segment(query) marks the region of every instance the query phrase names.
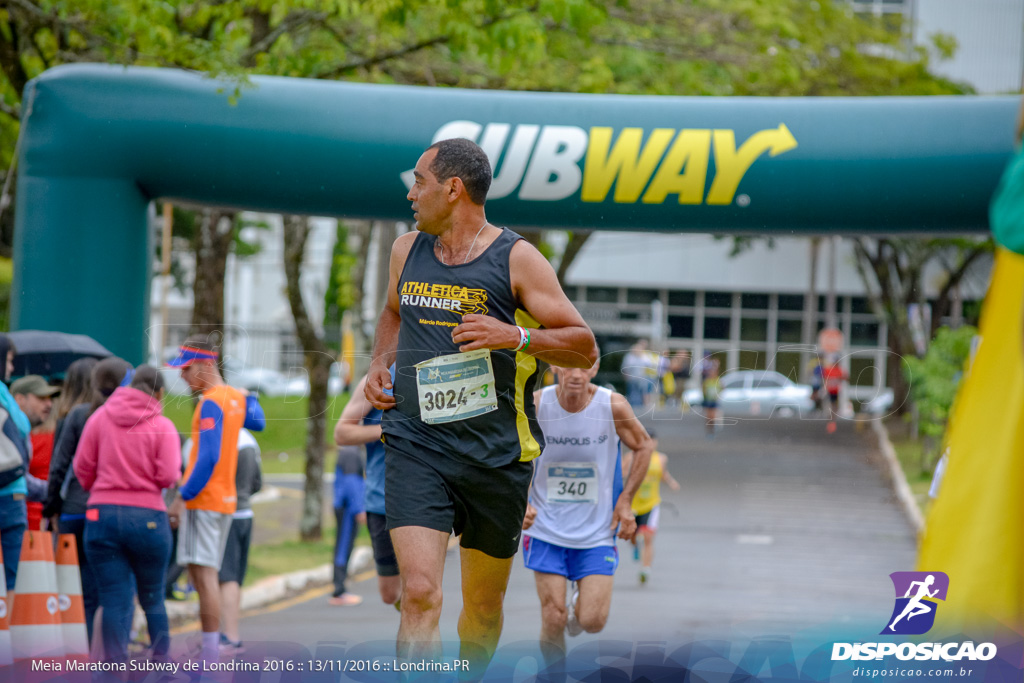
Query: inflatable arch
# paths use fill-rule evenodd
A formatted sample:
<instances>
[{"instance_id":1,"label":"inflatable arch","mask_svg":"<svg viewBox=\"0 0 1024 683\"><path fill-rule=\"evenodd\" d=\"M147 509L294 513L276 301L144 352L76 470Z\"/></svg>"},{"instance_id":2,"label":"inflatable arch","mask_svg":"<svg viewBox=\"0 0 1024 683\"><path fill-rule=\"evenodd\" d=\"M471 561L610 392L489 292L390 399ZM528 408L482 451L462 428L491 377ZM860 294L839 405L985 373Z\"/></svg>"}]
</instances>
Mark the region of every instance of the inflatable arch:
<instances>
[{"instance_id":1,"label":"inflatable arch","mask_svg":"<svg viewBox=\"0 0 1024 683\"><path fill-rule=\"evenodd\" d=\"M267 211L400 219L412 218L405 196L409 172L422 150L438 138L461 136L474 139L488 152L496 171L488 206L490 220L513 226L772 234L821 233L965 232L986 230L988 200L1010 155L1018 102L1016 97L848 98L699 98L521 93L370 85L257 76L232 99L236 85L181 71L101 65L71 65L52 69L30 83L24 95L17 201L12 327L54 329L91 335L131 362L143 361L153 255L146 214L153 198L164 198Z\"/></svg>"}]
</instances>

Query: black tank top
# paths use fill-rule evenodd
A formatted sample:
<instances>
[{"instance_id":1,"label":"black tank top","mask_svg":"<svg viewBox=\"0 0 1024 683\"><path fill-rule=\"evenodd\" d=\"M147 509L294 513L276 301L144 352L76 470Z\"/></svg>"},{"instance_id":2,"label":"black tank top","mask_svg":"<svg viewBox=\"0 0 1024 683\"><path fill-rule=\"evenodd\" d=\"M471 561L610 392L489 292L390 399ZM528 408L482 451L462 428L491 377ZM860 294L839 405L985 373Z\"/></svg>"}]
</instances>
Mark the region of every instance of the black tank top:
<instances>
[{"instance_id":1,"label":"black tank top","mask_svg":"<svg viewBox=\"0 0 1024 683\"><path fill-rule=\"evenodd\" d=\"M543 436L536 420L533 399L537 362L532 356L509 349L491 350L491 357L498 408L483 415L441 424L427 424L420 418L415 365L429 359L458 352L458 345L450 339L452 331L466 313L484 314L509 324L537 328L537 323L521 310L511 288L509 258L512 247L522 237L505 227L501 234L479 257L465 264L443 265L434 253L436 237L425 233L417 234L398 283L401 323L399 334L394 391L397 407L384 413L382 427L385 437L394 435L465 462L497 467L519 460L531 460L541 454Z\"/></svg>"}]
</instances>

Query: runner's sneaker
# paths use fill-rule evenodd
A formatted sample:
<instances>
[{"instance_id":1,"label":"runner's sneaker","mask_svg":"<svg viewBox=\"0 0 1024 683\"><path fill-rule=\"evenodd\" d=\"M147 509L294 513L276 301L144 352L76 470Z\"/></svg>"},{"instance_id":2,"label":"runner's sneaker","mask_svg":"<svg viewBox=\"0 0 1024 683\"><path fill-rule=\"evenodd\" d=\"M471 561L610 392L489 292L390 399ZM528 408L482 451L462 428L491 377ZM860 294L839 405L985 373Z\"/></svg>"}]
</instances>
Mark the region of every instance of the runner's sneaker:
<instances>
[{"instance_id":1,"label":"runner's sneaker","mask_svg":"<svg viewBox=\"0 0 1024 683\"><path fill-rule=\"evenodd\" d=\"M220 633L219 650L220 655L229 657L241 654L245 651L242 641L231 641L224 633Z\"/></svg>"},{"instance_id":2,"label":"runner's sneaker","mask_svg":"<svg viewBox=\"0 0 1024 683\"><path fill-rule=\"evenodd\" d=\"M639 574L639 582L642 584L646 584L649 580L649 571L646 569L642 569Z\"/></svg>"},{"instance_id":3,"label":"runner's sneaker","mask_svg":"<svg viewBox=\"0 0 1024 683\"><path fill-rule=\"evenodd\" d=\"M575 637L582 633L584 629L576 617L576 608L579 596L579 589L576 581L572 581L572 596L570 601L567 605L568 616L566 625L566 629L569 636Z\"/></svg>"},{"instance_id":4,"label":"runner's sneaker","mask_svg":"<svg viewBox=\"0 0 1024 683\"><path fill-rule=\"evenodd\" d=\"M362 596L346 592L339 595L333 596L327 602L332 606L353 606L361 604L363 600Z\"/></svg>"}]
</instances>

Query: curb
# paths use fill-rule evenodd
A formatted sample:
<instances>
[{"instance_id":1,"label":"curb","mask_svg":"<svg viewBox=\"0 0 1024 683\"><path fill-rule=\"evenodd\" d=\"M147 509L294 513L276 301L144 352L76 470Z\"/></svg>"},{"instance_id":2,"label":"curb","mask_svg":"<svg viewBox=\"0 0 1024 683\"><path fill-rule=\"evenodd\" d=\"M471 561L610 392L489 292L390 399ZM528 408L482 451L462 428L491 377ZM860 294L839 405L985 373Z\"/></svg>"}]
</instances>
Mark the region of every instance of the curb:
<instances>
[{"instance_id":1,"label":"curb","mask_svg":"<svg viewBox=\"0 0 1024 683\"><path fill-rule=\"evenodd\" d=\"M329 585L333 580L333 564L326 563L310 569L300 570L281 575L267 577L250 586L242 588L240 600L240 610L244 612L265 607L295 596L312 589ZM181 602L169 601L165 603L169 622L172 629L179 629L199 619L199 605L197 601ZM355 581L358 575L373 567L372 552L368 546L358 546L352 553L350 577ZM145 616L138 608L135 616L136 624L145 629Z\"/></svg>"},{"instance_id":2,"label":"curb","mask_svg":"<svg viewBox=\"0 0 1024 683\"><path fill-rule=\"evenodd\" d=\"M924 531L925 523L924 516L910 488L886 429L881 419L872 419L872 428L877 435L880 449L888 467L887 473L893 486L895 494L909 521L918 535Z\"/></svg>"}]
</instances>

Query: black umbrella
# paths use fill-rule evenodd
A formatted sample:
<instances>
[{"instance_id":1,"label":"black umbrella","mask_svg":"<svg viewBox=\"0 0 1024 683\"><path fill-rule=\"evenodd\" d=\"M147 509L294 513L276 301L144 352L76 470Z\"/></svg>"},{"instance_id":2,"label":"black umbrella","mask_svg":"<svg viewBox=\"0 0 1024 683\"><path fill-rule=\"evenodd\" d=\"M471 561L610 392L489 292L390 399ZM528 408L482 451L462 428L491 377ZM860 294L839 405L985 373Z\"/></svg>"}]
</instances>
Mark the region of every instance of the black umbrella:
<instances>
[{"instance_id":1,"label":"black umbrella","mask_svg":"<svg viewBox=\"0 0 1024 683\"><path fill-rule=\"evenodd\" d=\"M111 352L92 338L86 335L50 331L22 330L7 333L17 351L14 361L14 368L11 379L32 374L42 375L49 380L62 379L69 365L80 358L89 357L100 359L112 356Z\"/></svg>"}]
</instances>

